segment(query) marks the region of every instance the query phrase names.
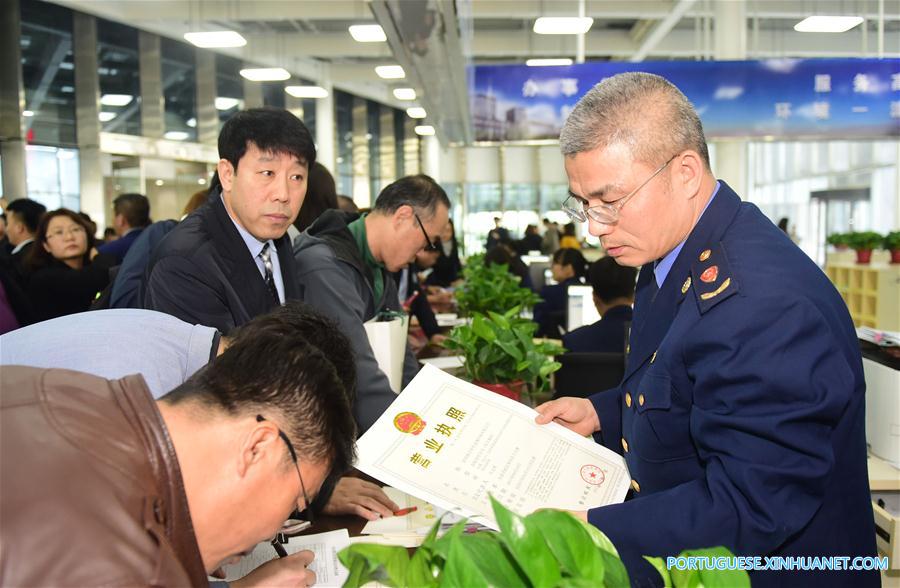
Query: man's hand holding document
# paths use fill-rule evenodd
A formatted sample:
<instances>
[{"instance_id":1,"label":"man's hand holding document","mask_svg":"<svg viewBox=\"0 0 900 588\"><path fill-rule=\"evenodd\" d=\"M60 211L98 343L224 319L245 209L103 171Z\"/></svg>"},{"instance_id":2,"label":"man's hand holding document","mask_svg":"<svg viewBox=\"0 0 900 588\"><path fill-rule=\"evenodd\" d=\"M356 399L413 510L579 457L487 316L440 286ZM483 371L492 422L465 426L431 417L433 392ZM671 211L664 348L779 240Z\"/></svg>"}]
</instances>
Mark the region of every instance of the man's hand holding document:
<instances>
[{"instance_id":1,"label":"man's hand holding document","mask_svg":"<svg viewBox=\"0 0 900 588\"><path fill-rule=\"evenodd\" d=\"M358 441L358 469L383 482L437 506L496 529L489 498L490 494L512 510L524 515L543 507L579 511L623 501L631 479L621 456L555 423L539 425L534 422L537 413L533 409L449 375L427 364L380 418Z\"/></svg>"}]
</instances>

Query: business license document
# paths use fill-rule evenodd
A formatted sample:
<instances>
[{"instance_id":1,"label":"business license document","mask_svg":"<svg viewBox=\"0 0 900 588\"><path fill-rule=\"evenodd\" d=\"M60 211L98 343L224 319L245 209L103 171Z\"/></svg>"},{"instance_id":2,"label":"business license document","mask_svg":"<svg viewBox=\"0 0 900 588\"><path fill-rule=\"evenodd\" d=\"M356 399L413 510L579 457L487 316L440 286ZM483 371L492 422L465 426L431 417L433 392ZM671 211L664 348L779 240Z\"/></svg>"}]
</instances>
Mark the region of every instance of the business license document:
<instances>
[{"instance_id":1,"label":"business license document","mask_svg":"<svg viewBox=\"0 0 900 588\"><path fill-rule=\"evenodd\" d=\"M489 498L489 494L516 513L527 514L539 508L582 510L623 501L630 482L627 467L621 456L555 423L540 426L534 423L536 412L529 407L456 378L427 364L379 419L357 442L358 469L383 482L437 506L496 529Z\"/></svg>"}]
</instances>

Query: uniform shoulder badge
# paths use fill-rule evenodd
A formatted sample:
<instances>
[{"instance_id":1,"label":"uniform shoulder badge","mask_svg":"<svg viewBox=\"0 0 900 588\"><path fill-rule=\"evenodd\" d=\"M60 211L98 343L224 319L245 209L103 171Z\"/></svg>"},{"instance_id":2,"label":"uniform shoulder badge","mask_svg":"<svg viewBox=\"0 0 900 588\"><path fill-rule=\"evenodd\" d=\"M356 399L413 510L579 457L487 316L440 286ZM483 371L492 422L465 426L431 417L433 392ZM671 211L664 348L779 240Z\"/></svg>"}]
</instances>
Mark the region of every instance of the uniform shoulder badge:
<instances>
[{"instance_id":1,"label":"uniform shoulder badge","mask_svg":"<svg viewBox=\"0 0 900 588\"><path fill-rule=\"evenodd\" d=\"M703 250L691 267L691 275L685 283L688 287L692 286L701 314L704 313L717 304L738 292L738 284L732 273L723 244L719 243Z\"/></svg>"}]
</instances>

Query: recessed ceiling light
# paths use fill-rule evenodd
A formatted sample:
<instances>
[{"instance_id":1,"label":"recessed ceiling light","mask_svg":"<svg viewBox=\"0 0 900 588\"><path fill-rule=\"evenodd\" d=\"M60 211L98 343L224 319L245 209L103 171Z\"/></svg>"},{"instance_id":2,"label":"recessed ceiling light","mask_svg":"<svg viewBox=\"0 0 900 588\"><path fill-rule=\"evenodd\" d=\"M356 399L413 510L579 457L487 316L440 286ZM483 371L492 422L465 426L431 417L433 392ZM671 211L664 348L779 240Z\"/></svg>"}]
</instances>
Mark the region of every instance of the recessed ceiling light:
<instances>
[{"instance_id":1,"label":"recessed ceiling light","mask_svg":"<svg viewBox=\"0 0 900 588\"><path fill-rule=\"evenodd\" d=\"M433 126L429 125L419 125L414 128L416 134L423 136L431 136L435 134L435 130Z\"/></svg>"},{"instance_id":2,"label":"recessed ceiling light","mask_svg":"<svg viewBox=\"0 0 900 588\"><path fill-rule=\"evenodd\" d=\"M537 58L526 60L526 65L534 67L543 66L567 66L572 65L573 61L571 58Z\"/></svg>"},{"instance_id":3,"label":"recessed ceiling light","mask_svg":"<svg viewBox=\"0 0 900 588\"><path fill-rule=\"evenodd\" d=\"M101 96L100 101L101 105L118 107L125 106L131 103L133 99L133 95L115 94L105 94Z\"/></svg>"},{"instance_id":4,"label":"recessed ceiling light","mask_svg":"<svg viewBox=\"0 0 900 588\"><path fill-rule=\"evenodd\" d=\"M25 117L32 117L34 116L34 112L30 110L25 110L22 112L22 116Z\"/></svg>"},{"instance_id":5,"label":"recessed ceiling light","mask_svg":"<svg viewBox=\"0 0 900 588\"><path fill-rule=\"evenodd\" d=\"M376 74L383 79L400 79L405 78L405 73L401 65L386 65L384 66L379 66L375 67Z\"/></svg>"},{"instance_id":6,"label":"recessed ceiling light","mask_svg":"<svg viewBox=\"0 0 900 588\"><path fill-rule=\"evenodd\" d=\"M155 185L158 186L162 186L164 185L164 181L159 179L155 181Z\"/></svg>"},{"instance_id":7,"label":"recessed ceiling light","mask_svg":"<svg viewBox=\"0 0 900 588\"><path fill-rule=\"evenodd\" d=\"M533 31L538 34L582 34L587 32L591 27L593 23L593 19L589 17L541 17L536 19L533 27Z\"/></svg>"},{"instance_id":8,"label":"recessed ceiling light","mask_svg":"<svg viewBox=\"0 0 900 588\"><path fill-rule=\"evenodd\" d=\"M241 47L247 44L246 38L234 31L222 30L224 31L196 32L189 32L184 34L184 39L198 47L205 48L222 48Z\"/></svg>"},{"instance_id":9,"label":"recessed ceiling light","mask_svg":"<svg viewBox=\"0 0 900 588\"><path fill-rule=\"evenodd\" d=\"M794 26L794 30L800 32L839 33L845 32L859 25L865 19L857 16L810 16L801 21Z\"/></svg>"},{"instance_id":10,"label":"recessed ceiling light","mask_svg":"<svg viewBox=\"0 0 900 588\"><path fill-rule=\"evenodd\" d=\"M426 118L427 114L425 109L421 107L411 107L406 110L407 115L411 118L418 119L422 119Z\"/></svg>"},{"instance_id":11,"label":"recessed ceiling light","mask_svg":"<svg viewBox=\"0 0 900 588\"><path fill-rule=\"evenodd\" d=\"M117 116L116 113L111 112L107 112L101 111L98 116L100 122L108 122L112 120Z\"/></svg>"},{"instance_id":12,"label":"recessed ceiling light","mask_svg":"<svg viewBox=\"0 0 900 588\"><path fill-rule=\"evenodd\" d=\"M327 89L317 86L301 86L289 86L285 87L286 93L297 98L325 98L329 95Z\"/></svg>"},{"instance_id":13,"label":"recessed ceiling light","mask_svg":"<svg viewBox=\"0 0 900 588\"><path fill-rule=\"evenodd\" d=\"M415 100L417 97L416 91L412 88L397 88L393 90L394 97L398 100L404 101L408 101Z\"/></svg>"},{"instance_id":14,"label":"recessed ceiling light","mask_svg":"<svg viewBox=\"0 0 900 588\"><path fill-rule=\"evenodd\" d=\"M218 110L226 111L238 106L240 104L240 100L236 98L226 97L216 97L214 101L215 108Z\"/></svg>"},{"instance_id":15,"label":"recessed ceiling light","mask_svg":"<svg viewBox=\"0 0 900 588\"><path fill-rule=\"evenodd\" d=\"M283 68L248 68L240 70L240 75L245 78L251 81L281 81L289 79L291 75L288 71Z\"/></svg>"},{"instance_id":16,"label":"recessed ceiling light","mask_svg":"<svg viewBox=\"0 0 900 588\"><path fill-rule=\"evenodd\" d=\"M178 141L182 141L186 140L190 137L189 133L182 131L169 131L164 134L164 138L170 140Z\"/></svg>"},{"instance_id":17,"label":"recessed ceiling light","mask_svg":"<svg viewBox=\"0 0 900 588\"><path fill-rule=\"evenodd\" d=\"M205 178L199 178L197 182L199 186L200 185L206 185L207 181Z\"/></svg>"},{"instance_id":18,"label":"recessed ceiling light","mask_svg":"<svg viewBox=\"0 0 900 588\"><path fill-rule=\"evenodd\" d=\"M369 24L367 25L353 25L349 27L349 31L354 40L358 42L382 42L386 41L386 36L382 27L377 24Z\"/></svg>"}]
</instances>

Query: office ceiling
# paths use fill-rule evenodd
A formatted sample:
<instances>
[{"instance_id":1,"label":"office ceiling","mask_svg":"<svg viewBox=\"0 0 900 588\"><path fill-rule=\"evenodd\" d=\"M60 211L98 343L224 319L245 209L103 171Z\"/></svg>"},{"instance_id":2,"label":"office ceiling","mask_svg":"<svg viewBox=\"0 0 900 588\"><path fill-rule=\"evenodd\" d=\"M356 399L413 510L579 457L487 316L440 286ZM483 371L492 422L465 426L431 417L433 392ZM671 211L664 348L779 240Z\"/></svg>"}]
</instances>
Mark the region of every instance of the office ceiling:
<instances>
[{"instance_id":1,"label":"office ceiling","mask_svg":"<svg viewBox=\"0 0 900 588\"><path fill-rule=\"evenodd\" d=\"M237 30L249 41L245 47L220 51L265 66L284 67L300 77L318 80L328 76L336 87L403 109L412 104L395 100L391 93L392 88L413 86L443 141L470 141L465 80L465 65L488 63L521 63L532 57L576 57L576 37L567 35L536 35L531 28L539 16L578 16L578 0L54 0L57 4L174 38L192 30ZM876 57L882 37L884 57L900 57L900 4L895 0L585 0L585 14L595 20L585 39L586 60L654 60L711 58L715 9L742 1L748 22L747 57ZM797 33L792 25L813 14L856 15L866 18L863 25L843 34ZM347 31L350 24L381 24L387 35L386 43L357 43ZM374 72L375 65L401 63L407 72L406 80L381 80Z\"/></svg>"}]
</instances>

